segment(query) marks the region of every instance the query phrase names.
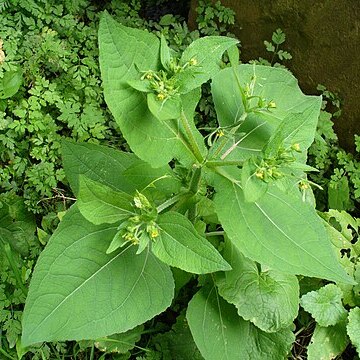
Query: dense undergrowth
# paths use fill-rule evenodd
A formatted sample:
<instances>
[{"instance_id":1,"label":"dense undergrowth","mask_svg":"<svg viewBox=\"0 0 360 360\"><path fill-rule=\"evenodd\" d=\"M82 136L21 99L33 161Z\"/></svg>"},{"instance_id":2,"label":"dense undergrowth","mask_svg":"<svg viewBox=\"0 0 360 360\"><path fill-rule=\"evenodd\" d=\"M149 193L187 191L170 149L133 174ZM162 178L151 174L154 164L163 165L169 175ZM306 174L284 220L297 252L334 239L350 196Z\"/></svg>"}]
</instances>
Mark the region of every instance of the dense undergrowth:
<instances>
[{"instance_id":1,"label":"dense undergrowth","mask_svg":"<svg viewBox=\"0 0 360 360\"><path fill-rule=\"evenodd\" d=\"M1 328L0 358L19 359L145 359L187 359L190 353L193 359L202 358L194 343L185 319L184 308L196 290L197 282L190 277L182 279L183 274L174 274L188 286L181 288L176 300L166 312L145 324L145 330L137 328L125 338L107 340L59 343L49 343L23 350L20 341L22 312L32 271L39 255L64 214L74 200L62 167L61 152L61 140L66 139L104 145L128 151L128 146L120 134L119 128L104 101L98 58L97 34L101 11L106 10L118 21L127 26L149 30L159 36L162 34L171 48L181 53L193 41L204 35L230 35L229 28L234 22L234 13L219 4L211 5L206 1L199 1L197 30L191 32L180 15L164 15L157 21L149 19L149 9L160 5L162 1L108 1L101 4L88 0L68 1L38 0L28 1L14 0L0 2L1 27L0 32L0 79L9 79L0 83L0 225L0 322ZM339 249L339 259L352 275L359 272L356 244L360 222L343 211L348 211L355 217L359 215L360 181L360 139L356 137L356 154L350 154L341 149L332 127L338 113L327 110L326 103L338 106L337 98L324 88L320 88L324 95L324 106L320 116L315 140L309 151L309 164L320 171L309 175L314 187L318 210L323 212L323 218L342 234L341 244L334 234L333 244ZM310 349L315 357L322 353L316 353L327 330L343 334L343 328L332 328L332 323L322 323L307 305L304 297L301 311L296 321L297 342L289 358L305 358L308 345L317 321L315 343ZM202 96L197 109L196 121L203 135L210 135L216 120L209 84L202 87ZM269 60L259 59L258 63L274 65L274 57L281 62L292 57L278 47L286 40L278 31L270 42L265 44L269 52ZM359 305L358 294L345 287L334 291L338 306L344 306L347 312ZM322 280L304 281L300 282L301 295L318 290L328 282ZM338 349L347 349L342 358L355 358L355 352L349 343L345 332Z\"/></svg>"}]
</instances>

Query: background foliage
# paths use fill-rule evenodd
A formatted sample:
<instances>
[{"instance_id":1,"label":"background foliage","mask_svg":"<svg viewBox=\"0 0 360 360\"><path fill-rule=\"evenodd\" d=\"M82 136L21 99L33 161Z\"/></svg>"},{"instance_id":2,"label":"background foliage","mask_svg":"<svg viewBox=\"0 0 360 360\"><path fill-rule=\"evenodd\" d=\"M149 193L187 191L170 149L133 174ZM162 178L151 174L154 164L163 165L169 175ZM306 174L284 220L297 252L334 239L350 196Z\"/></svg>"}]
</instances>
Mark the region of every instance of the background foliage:
<instances>
[{"instance_id":1,"label":"background foliage","mask_svg":"<svg viewBox=\"0 0 360 360\"><path fill-rule=\"evenodd\" d=\"M66 198L71 197L61 164L60 143L62 138L106 144L113 147L127 149L116 125L104 102L101 85L98 61L97 31L100 11L106 9L119 21L128 26L148 29L158 35L163 34L172 49L183 51L193 40L205 35L230 35L229 26L235 24L234 13L219 2L200 0L198 10L198 29L190 32L182 16L145 13L144 9L163 5L164 1L117 0L101 2L86 0L69 1L41 0L8 0L0 2L0 177L1 209L0 230L7 227L6 218L24 222L28 230L17 235L27 239L25 248L8 251L0 240L0 358L17 359L23 350L15 345L22 330L20 323L26 288L36 260L69 203ZM360 179L360 138L355 134L356 154L346 153L339 145L333 126L334 120L338 121L340 103L336 96L321 86L325 101L315 141L309 150L310 164L321 171L310 178L325 190L314 189L319 210L337 209L350 211L359 217ZM201 358L193 342L183 314L176 317L194 292L195 284L191 282L186 287L178 290L182 292L178 303L173 304L164 317L146 325L137 348L131 353L139 359L172 359L181 350L176 343L180 337L196 358ZM111 344L89 342L45 344L24 356L30 359L57 359L66 356L76 359L100 358L104 352L115 351ZM271 41L265 43L270 58L258 60L263 64L279 66L282 61L291 59L291 54L281 49L286 38L277 31ZM209 86L205 84L198 109L198 121L205 133L216 117ZM10 97L4 97L4 77L15 72L21 73L21 84ZM317 290L321 284L303 284L303 289ZM122 355L118 354L112 358L125 359L131 355L126 348ZM299 324L310 330L313 322L303 313L308 322ZM42 214L35 220L29 212ZM160 335L151 336L149 328ZM36 237L33 230L37 227Z\"/></svg>"}]
</instances>

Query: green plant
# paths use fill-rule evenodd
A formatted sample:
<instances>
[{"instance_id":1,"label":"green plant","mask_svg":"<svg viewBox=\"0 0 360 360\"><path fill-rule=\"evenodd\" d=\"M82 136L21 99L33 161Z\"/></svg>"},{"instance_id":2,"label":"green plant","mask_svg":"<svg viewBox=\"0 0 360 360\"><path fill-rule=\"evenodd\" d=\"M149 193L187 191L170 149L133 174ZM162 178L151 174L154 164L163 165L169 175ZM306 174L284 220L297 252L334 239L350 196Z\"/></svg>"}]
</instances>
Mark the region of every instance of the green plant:
<instances>
[{"instance_id":1,"label":"green plant","mask_svg":"<svg viewBox=\"0 0 360 360\"><path fill-rule=\"evenodd\" d=\"M337 255L340 262L346 268L348 273L353 275L358 284L356 286L340 284L328 284L316 290L308 292L301 297L301 306L312 315L316 322L316 326L311 339L311 342L307 349L308 360L327 359L332 359L342 354L350 342L357 350L359 356L360 354L360 289L359 285L360 281L360 254L359 229L360 223L359 219L355 219L347 213L342 211L331 210L320 215L326 220L328 230L334 246L337 250Z\"/></svg>"},{"instance_id":2,"label":"green plant","mask_svg":"<svg viewBox=\"0 0 360 360\"><path fill-rule=\"evenodd\" d=\"M36 260L42 249L42 245L35 236L35 232L36 226L34 216L26 210L23 200L19 197L11 193L0 195L0 275L1 279L0 292L0 323L1 327L0 350L0 357L3 359L14 359L21 358L21 350L19 346L19 341L21 333L21 319L23 307L27 293L27 283L29 279ZM44 355L51 350L48 345L44 345L39 347L32 347L27 350L32 354L32 359L48 358ZM64 352L64 345L56 344L59 353Z\"/></svg>"},{"instance_id":3,"label":"green plant","mask_svg":"<svg viewBox=\"0 0 360 360\"><path fill-rule=\"evenodd\" d=\"M223 6L220 1L213 2L210 0L200 0L196 9L197 15L196 21L198 25L199 32L203 35L222 35L233 36L229 31L229 27L235 24L235 12L230 8Z\"/></svg>"},{"instance_id":4,"label":"green plant","mask_svg":"<svg viewBox=\"0 0 360 360\"><path fill-rule=\"evenodd\" d=\"M283 69L251 65L238 65L238 52L235 39L215 36L197 39L180 55L170 49L165 40L147 32L118 24L108 14L104 14L99 29L100 63L106 101L134 154L92 144L63 142L63 159L66 176L78 201L66 214L40 257L35 269L24 311L22 344L27 346L36 342L71 339L95 339L117 333L127 337L134 327L137 334L144 334L141 325L168 308L181 287L196 275L200 287L187 306L186 319L197 347L205 359L234 358L258 358L277 359L286 357L293 343L292 323L297 315L299 300L298 275L323 278L341 284L353 285L354 281L339 264L322 221L314 210L310 187L304 172L315 170L305 164L307 149L313 141L322 98L302 95L293 76ZM208 141L208 148L193 122L194 110L200 98L200 86L210 78L219 124ZM226 50L233 67L220 70L218 63Z\"/></svg>"},{"instance_id":5,"label":"green plant","mask_svg":"<svg viewBox=\"0 0 360 360\"><path fill-rule=\"evenodd\" d=\"M106 110L100 86L100 73L97 61L98 52L97 47L98 10L105 6L119 21L131 27L146 28L158 34L163 34L175 50L182 50L200 35L199 31L190 32L182 19L167 14L159 23L143 20L139 14L141 7L141 0L121 1L113 1L100 5L88 0L73 1L35 0L26 2L14 0L1 3L0 58L0 188L2 192L13 190L19 195L24 196L26 206L33 212L45 213L51 210L67 192L66 181L61 165L60 152L60 139L65 137L80 141L90 141L120 147L123 143L111 114ZM6 99L2 93L2 85L11 74L17 73L20 68L23 74L23 80L16 92ZM222 16L219 28L209 20L202 20L202 31L224 31L232 17ZM222 15L220 9L214 17ZM201 10L206 11L205 4Z\"/></svg>"},{"instance_id":6,"label":"green plant","mask_svg":"<svg viewBox=\"0 0 360 360\"><path fill-rule=\"evenodd\" d=\"M2 49L0 55L0 188L2 192L13 190L18 194L24 196L27 207L34 212L45 212L50 210L66 191L63 171L61 167L60 144L62 137L69 137L77 140L121 144L119 136L114 136L115 124L110 114L106 111L100 86L100 73L97 62L97 31L98 19L96 13L97 9L88 0L76 1L64 1L60 4L52 0L39 0L25 2L15 0L1 12L1 27L0 34ZM9 80L13 80L13 90L4 94L4 87ZM117 12L118 16L127 17L127 10L118 5Z\"/></svg>"},{"instance_id":7,"label":"green plant","mask_svg":"<svg viewBox=\"0 0 360 360\"><path fill-rule=\"evenodd\" d=\"M285 67L280 63L275 60L283 61L292 59L292 55L287 51L280 49L280 46L286 41L286 35L280 28L273 32L272 37L272 41L265 40L264 43L266 50L270 53L272 53L272 57L270 61L260 57L259 60L252 61L253 63L270 66L279 67Z\"/></svg>"},{"instance_id":8,"label":"green plant","mask_svg":"<svg viewBox=\"0 0 360 360\"><path fill-rule=\"evenodd\" d=\"M341 115L341 103L338 97L321 85L318 88L323 94L324 99L314 142L309 149L309 156L308 161L309 165L316 167L319 171L318 173L313 173L309 175L310 179L321 186L321 191L315 189L315 193L317 200L317 208L322 211L329 209L333 209L349 211L357 215L359 211L358 207L360 195L360 166L359 155L358 136L355 134L355 150L353 155L340 147L338 138L333 128L334 122Z\"/></svg>"}]
</instances>

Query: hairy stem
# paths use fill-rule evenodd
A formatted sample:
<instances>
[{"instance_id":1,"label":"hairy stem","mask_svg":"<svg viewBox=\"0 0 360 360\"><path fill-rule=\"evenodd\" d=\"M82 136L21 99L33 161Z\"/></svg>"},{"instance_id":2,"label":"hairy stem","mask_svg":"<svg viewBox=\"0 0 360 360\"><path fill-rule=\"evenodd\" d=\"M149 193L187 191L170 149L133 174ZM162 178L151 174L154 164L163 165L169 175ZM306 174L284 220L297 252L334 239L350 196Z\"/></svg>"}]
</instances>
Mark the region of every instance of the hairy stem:
<instances>
[{"instance_id":1,"label":"hairy stem","mask_svg":"<svg viewBox=\"0 0 360 360\"><path fill-rule=\"evenodd\" d=\"M189 192L194 196L197 194L199 187L201 179L201 167L196 167L193 172L190 182L189 188ZM196 202L190 206L188 212L188 216L189 220L193 222L195 220L197 212L197 206Z\"/></svg>"},{"instance_id":2,"label":"hairy stem","mask_svg":"<svg viewBox=\"0 0 360 360\"><path fill-rule=\"evenodd\" d=\"M243 166L244 161L207 161L205 165L211 168L225 166Z\"/></svg>"},{"instance_id":3,"label":"hairy stem","mask_svg":"<svg viewBox=\"0 0 360 360\"><path fill-rule=\"evenodd\" d=\"M157 212L160 213L167 208L179 201L183 195L184 194L178 194L167 200L161 204L156 208Z\"/></svg>"},{"instance_id":4,"label":"hairy stem","mask_svg":"<svg viewBox=\"0 0 360 360\"><path fill-rule=\"evenodd\" d=\"M181 111L180 119L183 126L185 130L186 136L188 140L193 153L195 157L199 163L203 163L204 160L199 147L197 143L193 133L190 127L189 121L188 120L184 112L185 111Z\"/></svg>"}]
</instances>

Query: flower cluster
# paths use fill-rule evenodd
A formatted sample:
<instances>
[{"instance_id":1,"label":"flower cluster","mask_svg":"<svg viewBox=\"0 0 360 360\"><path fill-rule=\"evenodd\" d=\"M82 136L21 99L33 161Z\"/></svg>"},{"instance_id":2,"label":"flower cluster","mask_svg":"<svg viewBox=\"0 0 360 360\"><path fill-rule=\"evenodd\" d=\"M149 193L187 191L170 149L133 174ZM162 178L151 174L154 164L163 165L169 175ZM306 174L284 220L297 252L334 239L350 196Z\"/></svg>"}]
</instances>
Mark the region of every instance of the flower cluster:
<instances>
[{"instance_id":1,"label":"flower cluster","mask_svg":"<svg viewBox=\"0 0 360 360\"><path fill-rule=\"evenodd\" d=\"M137 215L132 216L120 224L118 228L117 241L121 243L121 247L129 243L132 245L138 245L139 247L137 253L141 253L146 248L150 241L156 239L160 234L160 230L155 221L157 214L156 209L151 204L145 195L137 191L134 197L134 204L133 202L134 209Z\"/></svg>"},{"instance_id":2,"label":"flower cluster","mask_svg":"<svg viewBox=\"0 0 360 360\"><path fill-rule=\"evenodd\" d=\"M260 164L256 164L257 169L255 173L256 177L268 183L271 180L276 180L281 178L285 175L281 170L281 168L296 161L293 152L301 152L300 145L296 143L285 149L281 146L276 155L276 156L269 158L261 159Z\"/></svg>"}]
</instances>

